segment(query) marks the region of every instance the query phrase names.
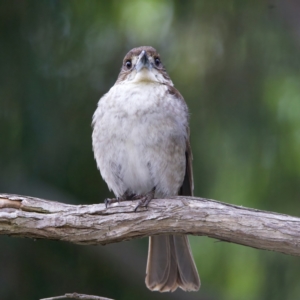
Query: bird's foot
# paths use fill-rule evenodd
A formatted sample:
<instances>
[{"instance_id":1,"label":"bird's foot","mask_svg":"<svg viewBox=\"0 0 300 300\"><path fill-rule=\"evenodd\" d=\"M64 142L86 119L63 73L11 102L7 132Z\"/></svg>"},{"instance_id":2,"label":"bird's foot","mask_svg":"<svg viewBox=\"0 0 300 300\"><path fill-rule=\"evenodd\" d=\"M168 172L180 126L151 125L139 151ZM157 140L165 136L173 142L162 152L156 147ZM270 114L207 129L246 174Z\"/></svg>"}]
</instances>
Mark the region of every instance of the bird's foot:
<instances>
[{"instance_id":1,"label":"bird's foot","mask_svg":"<svg viewBox=\"0 0 300 300\"><path fill-rule=\"evenodd\" d=\"M135 195L133 198L133 200L139 200L138 204L137 205L134 210L136 212L139 207L143 207L147 208L150 202L154 197L155 192L155 188L154 187L151 191L144 195Z\"/></svg>"},{"instance_id":2,"label":"bird's foot","mask_svg":"<svg viewBox=\"0 0 300 300\"><path fill-rule=\"evenodd\" d=\"M121 200L120 198L122 197L118 197L116 198L106 198L104 201L104 203L106 208L113 203L120 202Z\"/></svg>"},{"instance_id":3,"label":"bird's foot","mask_svg":"<svg viewBox=\"0 0 300 300\"><path fill-rule=\"evenodd\" d=\"M127 190L122 196L114 198L106 198L104 201L106 208L111 204L114 203L118 202L119 204L122 201L130 200L134 199L135 195L136 194L129 193Z\"/></svg>"},{"instance_id":4,"label":"bird's foot","mask_svg":"<svg viewBox=\"0 0 300 300\"><path fill-rule=\"evenodd\" d=\"M143 207L147 208L150 202L154 197L155 192L155 188L152 189L152 190L144 195L138 195L130 193L126 191L122 196L114 198L106 198L104 201L106 208L111 204L114 203L129 200L139 200L137 205L134 210L136 212L139 207Z\"/></svg>"}]
</instances>

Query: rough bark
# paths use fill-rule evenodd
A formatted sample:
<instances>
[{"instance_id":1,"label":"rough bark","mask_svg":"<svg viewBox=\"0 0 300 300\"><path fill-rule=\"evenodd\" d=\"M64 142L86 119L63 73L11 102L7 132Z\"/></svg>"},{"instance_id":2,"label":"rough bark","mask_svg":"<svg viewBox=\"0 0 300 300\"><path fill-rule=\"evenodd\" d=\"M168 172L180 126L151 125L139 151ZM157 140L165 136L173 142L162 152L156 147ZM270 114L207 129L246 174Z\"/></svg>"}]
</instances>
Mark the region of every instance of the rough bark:
<instances>
[{"instance_id":1,"label":"rough bark","mask_svg":"<svg viewBox=\"0 0 300 300\"><path fill-rule=\"evenodd\" d=\"M137 201L129 201L112 204L106 209L104 204L84 205L72 205L24 196L0 194L0 234L14 236L41 239L48 239L61 240L79 244L106 244L158 234L173 233L206 236L224 241L235 243L261 249L276 251L296 256L300 256L300 218L227 204L208 199L191 197L177 197L173 199L155 199L151 201L148 208L140 208L134 213Z\"/></svg>"},{"instance_id":2,"label":"rough bark","mask_svg":"<svg viewBox=\"0 0 300 300\"><path fill-rule=\"evenodd\" d=\"M113 300L113 299L101 297L100 296L90 295L74 293L67 293L67 294L60 296L53 297L40 299L41 300L50 300L67 299L72 299L89 300Z\"/></svg>"}]
</instances>

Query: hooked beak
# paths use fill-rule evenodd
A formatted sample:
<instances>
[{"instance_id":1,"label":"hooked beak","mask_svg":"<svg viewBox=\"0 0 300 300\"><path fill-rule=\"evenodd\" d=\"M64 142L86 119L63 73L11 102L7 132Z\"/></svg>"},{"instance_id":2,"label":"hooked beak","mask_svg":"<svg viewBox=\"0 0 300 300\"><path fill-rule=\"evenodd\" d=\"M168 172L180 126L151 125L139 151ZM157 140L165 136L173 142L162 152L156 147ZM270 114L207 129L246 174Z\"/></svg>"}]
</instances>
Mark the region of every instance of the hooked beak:
<instances>
[{"instance_id":1,"label":"hooked beak","mask_svg":"<svg viewBox=\"0 0 300 300\"><path fill-rule=\"evenodd\" d=\"M150 69L150 63L147 55L145 50L143 50L140 54L138 58L138 60L136 64L136 67L135 67L138 73L142 68L144 68Z\"/></svg>"}]
</instances>

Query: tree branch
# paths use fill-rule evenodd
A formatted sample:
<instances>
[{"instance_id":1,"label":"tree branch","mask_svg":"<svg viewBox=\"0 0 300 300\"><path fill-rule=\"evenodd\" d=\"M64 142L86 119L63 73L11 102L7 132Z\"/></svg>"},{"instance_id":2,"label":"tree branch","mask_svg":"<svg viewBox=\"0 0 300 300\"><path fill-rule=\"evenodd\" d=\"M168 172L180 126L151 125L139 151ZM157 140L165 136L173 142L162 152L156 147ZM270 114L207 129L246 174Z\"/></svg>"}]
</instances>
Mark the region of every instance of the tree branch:
<instances>
[{"instance_id":1,"label":"tree branch","mask_svg":"<svg viewBox=\"0 0 300 300\"><path fill-rule=\"evenodd\" d=\"M73 299L90 300L113 300L113 299L101 297L99 296L89 295L74 293L67 293L67 294L60 296L53 297L40 299L41 300L50 300L67 299Z\"/></svg>"},{"instance_id":2,"label":"tree branch","mask_svg":"<svg viewBox=\"0 0 300 300\"><path fill-rule=\"evenodd\" d=\"M79 244L106 244L158 234L183 234L202 235L221 240L261 249L270 250L292 255L300 256L300 218L227 204L202 198L188 197L176 197L172 199L155 199L150 202L148 209L142 208L135 213L136 201L128 201L112 204L106 209L104 204L86 205L71 205L30 197L4 194L0 194L0 234L39 239L48 239L61 240Z\"/></svg>"}]
</instances>

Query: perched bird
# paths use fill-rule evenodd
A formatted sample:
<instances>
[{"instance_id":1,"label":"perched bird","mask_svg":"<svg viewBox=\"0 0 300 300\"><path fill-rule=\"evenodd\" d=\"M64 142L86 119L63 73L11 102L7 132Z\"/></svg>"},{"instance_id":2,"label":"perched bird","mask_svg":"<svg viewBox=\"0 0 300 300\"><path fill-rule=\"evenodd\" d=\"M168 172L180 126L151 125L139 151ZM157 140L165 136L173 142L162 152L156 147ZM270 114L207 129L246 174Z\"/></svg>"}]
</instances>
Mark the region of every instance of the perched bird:
<instances>
[{"instance_id":1,"label":"perched bird","mask_svg":"<svg viewBox=\"0 0 300 300\"><path fill-rule=\"evenodd\" d=\"M125 56L119 76L115 84L100 100L93 116L93 132L92 137L94 154L98 167L103 178L118 200L125 200L140 199L138 206L143 205L147 206L151 199L169 198L178 195L193 195L192 157L189 140L189 115L187 106L182 96L175 88L162 63L159 55L155 49L149 46L142 46L131 50ZM192 255L187 236L183 235L159 235L150 237L146 276L146 284L149 289L163 292L174 291L179 287L185 291L197 291L200 287L200 279Z\"/></svg>"}]
</instances>

